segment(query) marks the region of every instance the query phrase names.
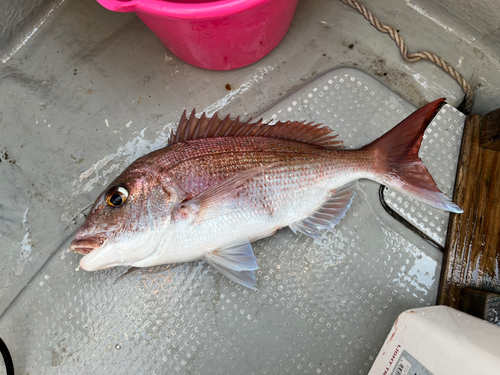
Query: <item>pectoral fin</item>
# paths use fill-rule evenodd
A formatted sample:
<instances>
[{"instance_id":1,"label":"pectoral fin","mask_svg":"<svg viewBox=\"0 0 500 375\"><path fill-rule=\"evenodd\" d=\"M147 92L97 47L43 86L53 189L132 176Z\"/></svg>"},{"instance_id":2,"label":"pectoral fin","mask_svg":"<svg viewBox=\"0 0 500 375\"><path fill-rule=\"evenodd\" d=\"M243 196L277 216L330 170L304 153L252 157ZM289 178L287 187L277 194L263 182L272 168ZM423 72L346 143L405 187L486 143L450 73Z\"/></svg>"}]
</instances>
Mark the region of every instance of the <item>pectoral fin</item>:
<instances>
[{"instance_id":1,"label":"pectoral fin","mask_svg":"<svg viewBox=\"0 0 500 375\"><path fill-rule=\"evenodd\" d=\"M241 172L209 188L191 199L187 200L180 204L174 215L174 219L178 219L190 217L198 221L207 219L226 214L228 211L227 207L223 207L223 203L227 202L227 200L235 195L244 188L244 184L264 171L276 165L276 163L266 165L257 167Z\"/></svg>"},{"instance_id":2,"label":"pectoral fin","mask_svg":"<svg viewBox=\"0 0 500 375\"><path fill-rule=\"evenodd\" d=\"M233 196L241 190L246 182L255 177L275 164L270 164L249 169L233 176L209 188L191 200L191 202L195 203L200 206L201 209L205 209L226 199Z\"/></svg>"},{"instance_id":3,"label":"pectoral fin","mask_svg":"<svg viewBox=\"0 0 500 375\"><path fill-rule=\"evenodd\" d=\"M253 290L257 290L254 271L259 268L251 245L247 240L242 242L238 243L216 250L205 255L206 261L220 272L231 280Z\"/></svg>"},{"instance_id":4,"label":"pectoral fin","mask_svg":"<svg viewBox=\"0 0 500 375\"><path fill-rule=\"evenodd\" d=\"M319 235L321 231L335 227L345 215L346 212L349 208L355 196L357 184L354 182L343 186L343 187L335 191L329 200L315 213L311 216L301 221L294 223L288 226L296 233L298 231L306 235L316 239Z\"/></svg>"}]
</instances>

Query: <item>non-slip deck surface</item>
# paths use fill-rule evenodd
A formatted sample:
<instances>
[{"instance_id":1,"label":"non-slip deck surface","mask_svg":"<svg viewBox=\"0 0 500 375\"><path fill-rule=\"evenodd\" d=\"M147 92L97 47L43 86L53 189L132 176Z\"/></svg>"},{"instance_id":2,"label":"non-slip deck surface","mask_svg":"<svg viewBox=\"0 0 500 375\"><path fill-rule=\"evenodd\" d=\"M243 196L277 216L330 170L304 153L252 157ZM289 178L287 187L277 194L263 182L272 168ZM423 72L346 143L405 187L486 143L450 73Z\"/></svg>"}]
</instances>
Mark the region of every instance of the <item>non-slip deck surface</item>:
<instances>
[{"instance_id":1,"label":"non-slip deck surface","mask_svg":"<svg viewBox=\"0 0 500 375\"><path fill-rule=\"evenodd\" d=\"M113 269L92 273L76 270L80 256L69 252L67 241L35 277L0 320L0 327L10 345L17 367L27 372L43 369L42 373L61 374L88 372L161 374L166 373L273 373L277 372L308 373L362 374L367 372L395 318L405 309L435 304L442 255L438 250L388 215L379 202L378 184L361 180L359 191L347 215L334 230L324 231L317 242L284 228L273 236L253 244L261 268L257 273L259 292L253 292L229 281L204 262L196 262L173 267L157 274L137 274L115 282L123 269ZM413 111L414 107L374 79L358 70L343 68L330 71L302 87L261 114L264 118L317 120L335 128L348 147L359 147L377 138ZM81 185L84 189L92 179L84 176ZM444 113L456 113L450 106L445 106ZM432 149L428 136L423 147Z\"/></svg>"}]
</instances>

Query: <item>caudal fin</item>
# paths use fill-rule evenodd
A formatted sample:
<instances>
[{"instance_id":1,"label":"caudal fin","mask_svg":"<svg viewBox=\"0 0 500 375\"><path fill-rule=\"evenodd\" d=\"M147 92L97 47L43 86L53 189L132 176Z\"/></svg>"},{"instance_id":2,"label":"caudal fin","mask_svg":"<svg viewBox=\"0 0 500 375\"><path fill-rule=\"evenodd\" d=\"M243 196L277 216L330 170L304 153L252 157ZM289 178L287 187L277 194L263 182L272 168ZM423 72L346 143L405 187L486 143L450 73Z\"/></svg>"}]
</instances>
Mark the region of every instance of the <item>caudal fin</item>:
<instances>
[{"instance_id":1,"label":"caudal fin","mask_svg":"<svg viewBox=\"0 0 500 375\"><path fill-rule=\"evenodd\" d=\"M429 205L436 208L457 213L464 212L438 189L432 177L418 156L418 152L427 126L441 107L445 99L439 99L426 105L415 112L387 133L369 145L365 146L365 150L372 152L376 155L377 170L380 182Z\"/></svg>"}]
</instances>

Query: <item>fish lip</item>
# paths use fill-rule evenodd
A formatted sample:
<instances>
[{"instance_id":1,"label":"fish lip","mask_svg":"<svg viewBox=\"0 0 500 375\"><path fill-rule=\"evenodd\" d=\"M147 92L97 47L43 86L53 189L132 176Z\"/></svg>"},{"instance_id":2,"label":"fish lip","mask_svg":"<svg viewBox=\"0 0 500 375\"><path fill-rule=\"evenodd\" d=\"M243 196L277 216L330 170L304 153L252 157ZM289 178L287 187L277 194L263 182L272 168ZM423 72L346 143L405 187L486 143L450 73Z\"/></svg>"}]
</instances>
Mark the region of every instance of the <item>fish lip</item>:
<instances>
[{"instance_id":1,"label":"fish lip","mask_svg":"<svg viewBox=\"0 0 500 375\"><path fill-rule=\"evenodd\" d=\"M77 235L70 245L70 250L78 254L85 255L102 246L106 241L108 237L104 234L96 234L98 235L86 236L79 236Z\"/></svg>"}]
</instances>

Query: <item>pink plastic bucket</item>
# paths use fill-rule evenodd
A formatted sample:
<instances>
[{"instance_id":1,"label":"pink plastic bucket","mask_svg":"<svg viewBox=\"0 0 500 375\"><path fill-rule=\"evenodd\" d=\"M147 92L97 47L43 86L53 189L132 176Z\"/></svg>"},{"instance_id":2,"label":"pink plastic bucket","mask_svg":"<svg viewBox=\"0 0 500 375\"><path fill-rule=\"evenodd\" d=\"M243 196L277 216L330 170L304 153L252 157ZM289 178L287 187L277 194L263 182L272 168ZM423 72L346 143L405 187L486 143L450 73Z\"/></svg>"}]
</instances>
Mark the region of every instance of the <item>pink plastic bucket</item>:
<instances>
[{"instance_id":1,"label":"pink plastic bucket","mask_svg":"<svg viewBox=\"0 0 500 375\"><path fill-rule=\"evenodd\" d=\"M174 1L152 0L96 0L105 8L119 12L135 12L150 29L155 33L165 46L183 61L202 68L214 70L227 70L239 68L250 64L264 57L276 47L287 32L294 14L298 0L180 0Z\"/></svg>"}]
</instances>

